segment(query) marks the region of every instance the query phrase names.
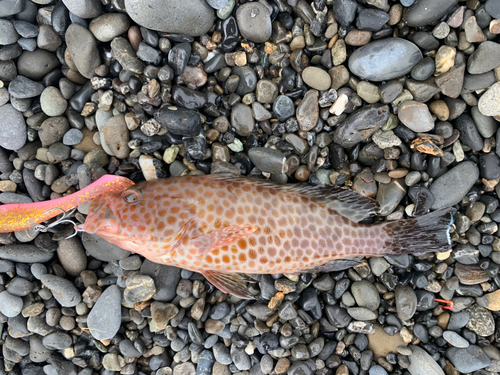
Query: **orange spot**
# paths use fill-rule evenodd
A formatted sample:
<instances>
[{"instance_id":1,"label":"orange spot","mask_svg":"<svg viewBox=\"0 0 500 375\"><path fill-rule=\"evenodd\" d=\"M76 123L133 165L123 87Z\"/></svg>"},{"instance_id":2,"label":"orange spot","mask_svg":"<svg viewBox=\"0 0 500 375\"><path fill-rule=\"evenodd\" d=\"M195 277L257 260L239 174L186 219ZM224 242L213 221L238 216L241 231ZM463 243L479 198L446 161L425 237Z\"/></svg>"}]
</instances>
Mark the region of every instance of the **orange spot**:
<instances>
[{"instance_id":1,"label":"orange spot","mask_svg":"<svg viewBox=\"0 0 500 375\"><path fill-rule=\"evenodd\" d=\"M170 211L171 214L175 214L179 213L180 209L178 206L175 206L171 208ZM166 214L165 212L164 216Z\"/></svg>"},{"instance_id":2,"label":"orange spot","mask_svg":"<svg viewBox=\"0 0 500 375\"><path fill-rule=\"evenodd\" d=\"M215 260L214 260L216 264L220 264L221 262L220 258L215 258Z\"/></svg>"},{"instance_id":3,"label":"orange spot","mask_svg":"<svg viewBox=\"0 0 500 375\"><path fill-rule=\"evenodd\" d=\"M222 258L222 261L227 264L231 263L230 262L230 259L228 255L224 255Z\"/></svg>"},{"instance_id":4,"label":"orange spot","mask_svg":"<svg viewBox=\"0 0 500 375\"><path fill-rule=\"evenodd\" d=\"M176 222L177 221L175 217L171 216L170 215L167 219L167 223L170 225L174 225Z\"/></svg>"},{"instance_id":5,"label":"orange spot","mask_svg":"<svg viewBox=\"0 0 500 375\"><path fill-rule=\"evenodd\" d=\"M245 239L240 239L237 244L238 244L238 245L241 250L245 250L247 247L247 243Z\"/></svg>"},{"instance_id":6,"label":"orange spot","mask_svg":"<svg viewBox=\"0 0 500 375\"><path fill-rule=\"evenodd\" d=\"M248 240L250 245L253 246L257 245L256 244L256 239L254 238L249 238Z\"/></svg>"},{"instance_id":7,"label":"orange spot","mask_svg":"<svg viewBox=\"0 0 500 375\"><path fill-rule=\"evenodd\" d=\"M254 250L250 250L249 253L249 257L252 259L256 259L257 257L257 252Z\"/></svg>"},{"instance_id":8,"label":"orange spot","mask_svg":"<svg viewBox=\"0 0 500 375\"><path fill-rule=\"evenodd\" d=\"M136 222L139 221L139 218L137 214L132 214L130 218L132 218L130 219Z\"/></svg>"},{"instance_id":9,"label":"orange spot","mask_svg":"<svg viewBox=\"0 0 500 375\"><path fill-rule=\"evenodd\" d=\"M232 253L235 254L239 251L238 250L236 247L232 247L231 250Z\"/></svg>"},{"instance_id":10,"label":"orange spot","mask_svg":"<svg viewBox=\"0 0 500 375\"><path fill-rule=\"evenodd\" d=\"M146 227L142 225L140 225L139 227L138 225L138 230L142 232L146 231Z\"/></svg>"},{"instance_id":11,"label":"orange spot","mask_svg":"<svg viewBox=\"0 0 500 375\"><path fill-rule=\"evenodd\" d=\"M207 204L207 209L209 212L213 212L215 208L213 204L209 204L208 206Z\"/></svg>"},{"instance_id":12,"label":"orange spot","mask_svg":"<svg viewBox=\"0 0 500 375\"><path fill-rule=\"evenodd\" d=\"M269 263L268 262L268 259L265 257L259 259L260 263L265 264Z\"/></svg>"},{"instance_id":13,"label":"orange spot","mask_svg":"<svg viewBox=\"0 0 500 375\"><path fill-rule=\"evenodd\" d=\"M205 257L205 261L208 263L213 263L213 258L209 255Z\"/></svg>"},{"instance_id":14,"label":"orange spot","mask_svg":"<svg viewBox=\"0 0 500 375\"><path fill-rule=\"evenodd\" d=\"M247 259L245 254L241 253L239 256L239 260L242 262L245 262Z\"/></svg>"},{"instance_id":15,"label":"orange spot","mask_svg":"<svg viewBox=\"0 0 500 375\"><path fill-rule=\"evenodd\" d=\"M157 229L159 230L163 230L166 226L166 224L162 221L160 221L157 225Z\"/></svg>"}]
</instances>

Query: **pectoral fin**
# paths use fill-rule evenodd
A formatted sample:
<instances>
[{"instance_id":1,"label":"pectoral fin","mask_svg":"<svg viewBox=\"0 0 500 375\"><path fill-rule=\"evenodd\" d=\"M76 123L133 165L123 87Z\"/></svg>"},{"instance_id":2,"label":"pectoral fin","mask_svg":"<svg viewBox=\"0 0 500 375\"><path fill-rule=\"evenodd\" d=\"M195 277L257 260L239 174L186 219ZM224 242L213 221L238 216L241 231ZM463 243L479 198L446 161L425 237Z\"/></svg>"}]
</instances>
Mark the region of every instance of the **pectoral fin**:
<instances>
[{"instance_id":1,"label":"pectoral fin","mask_svg":"<svg viewBox=\"0 0 500 375\"><path fill-rule=\"evenodd\" d=\"M193 247L197 249L195 256L203 256L216 249L230 245L240 239L248 237L256 231L258 227L247 225L237 225L228 227L192 238L190 241Z\"/></svg>"},{"instance_id":2,"label":"pectoral fin","mask_svg":"<svg viewBox=\"0 0 500 375\"><path fill-rule=\"evenodd\" d=\"M231 294L243 299L256 299L249 291L246 284L248 282L256 282L253 279L245 275L234 273L223 273L215 271L201 271L202 275L212 284L220 290L225 293Z\"/></svg>"}]
</instances>

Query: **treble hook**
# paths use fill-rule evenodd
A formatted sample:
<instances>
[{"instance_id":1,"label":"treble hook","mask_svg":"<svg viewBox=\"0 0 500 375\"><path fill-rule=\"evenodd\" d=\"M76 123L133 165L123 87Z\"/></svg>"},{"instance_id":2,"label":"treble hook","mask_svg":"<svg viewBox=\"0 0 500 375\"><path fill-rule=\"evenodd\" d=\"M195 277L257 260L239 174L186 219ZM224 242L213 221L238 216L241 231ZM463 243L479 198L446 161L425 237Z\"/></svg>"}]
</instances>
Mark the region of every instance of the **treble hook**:
<instances>
[{"instance_id":1,"label":"treble hook","mask_svg":"<svg viewBox=\"0 0 500 375\"><path fill-rule=\"evenodd\" d=\"M51 223L47 225L37 224L32 228L40 232L46 232L58 225L66 223L67 224L72 224L74 228L74 233L63 239L68 239L74 237L79 232L83 231L82 227L72 220L67 217L71 216L76 210L75 207L67 211L60 208L54 208L46 212L46 214L55 211L61 211L62 216Z\"/></svg>"}]
</instances>

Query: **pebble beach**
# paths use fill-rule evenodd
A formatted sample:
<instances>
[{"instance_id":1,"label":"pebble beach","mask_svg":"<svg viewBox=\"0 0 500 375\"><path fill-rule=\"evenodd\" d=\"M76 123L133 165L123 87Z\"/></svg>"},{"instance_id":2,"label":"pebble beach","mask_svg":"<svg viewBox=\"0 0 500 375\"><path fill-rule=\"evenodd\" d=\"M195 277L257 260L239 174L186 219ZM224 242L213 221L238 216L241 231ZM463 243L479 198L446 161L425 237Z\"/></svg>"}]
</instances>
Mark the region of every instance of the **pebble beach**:
<instances>
[{"instance_id":1,"label":"pebble beach","mask_svg":"<svg viewBox=\"0 0 500 375\"><path fill-rule=\"evenodd\" d=\"M296 275L253 275L257 281L248 287L255 300L242 300L219 291L198 273L155 263L85 232L69 239L73 225L60 225L45 232L32 229L0 235L0 375L460 375L492 375L500 373L500 0L103 0L0 0L0 204L29 203L56 199L83 189L106 174L124 176L136 182L188 175L224 174L268 180L281 184L299 183L345 187L379 201L380 213L371 221L400 220L447 208L453 209L452 251L362 259L360 265L343 271ZM80 204L71 219L83 224L90 202Z\"/></svg>"}]
</instances>

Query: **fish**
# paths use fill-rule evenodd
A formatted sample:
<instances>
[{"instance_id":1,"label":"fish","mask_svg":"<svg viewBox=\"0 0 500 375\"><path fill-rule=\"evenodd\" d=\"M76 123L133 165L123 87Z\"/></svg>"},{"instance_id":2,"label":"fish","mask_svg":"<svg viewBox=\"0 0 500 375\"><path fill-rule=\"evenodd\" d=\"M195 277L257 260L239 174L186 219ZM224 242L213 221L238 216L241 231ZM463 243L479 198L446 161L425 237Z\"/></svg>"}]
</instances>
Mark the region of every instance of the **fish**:
<instances>
[{"instance_id":1,"label":"fish","mask_svg":"<svg viewBox=\"0 0 500 375\"><path fill-rule=\"evenodd\" d=\"M57 199L33 203L11 204L0 205L0 233L4 233L25 230L50 219L72 208L101 194L119 192L133 185L135 183L128 178L112 175L104 175L95 182L80 190L74 193Z\"/></svg>"},{"instance_id":2,"label":"fish","mask_svg":"<svg viewBox=\"0 0 500 375\"><path fill-rule=\"evenodd\" d=\"M357 265L362 257L446 251L451 248L450 230L452 225L452 216L449 210L444 209L406 220L378 222L366 226L362 221L377 214L379 210L378 202L345 188L301 184L277 184L264 180L216 175L175 177L142 182L116 193L101 195L92 200L85 223L79 226L78 230L99 236L123 249L140 254L153 262L175 266L201 273L209 282L222 291L246 299L254 298L249 289L248 282L255 282L251 274L294 274L318 272L329 272Z\"/></svg>"}]
</instances>

